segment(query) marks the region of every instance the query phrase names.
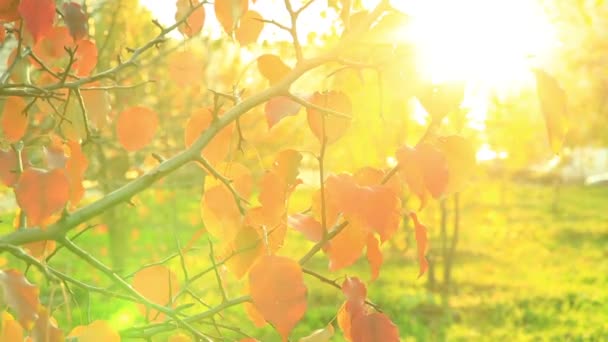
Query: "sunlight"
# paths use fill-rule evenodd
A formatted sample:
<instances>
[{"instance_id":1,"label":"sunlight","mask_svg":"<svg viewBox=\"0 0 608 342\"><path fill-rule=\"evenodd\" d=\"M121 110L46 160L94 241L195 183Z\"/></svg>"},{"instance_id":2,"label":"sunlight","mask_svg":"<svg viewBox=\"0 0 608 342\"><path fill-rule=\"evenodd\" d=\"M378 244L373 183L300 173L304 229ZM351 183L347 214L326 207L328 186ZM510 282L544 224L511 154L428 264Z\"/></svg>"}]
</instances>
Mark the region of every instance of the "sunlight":
<instances>
[{"instance_id":1,"label":"sunlight","mask_svg":"<svg viewBox=\"0 0 608 342\"><path fill-rule=\"evenodd\" d=\"M470 81L490 87L503 89L520 85L531 79L530 68L533 63L542 62L556 44L552 26L537 3L529 0L465 0L461 1L442 0L412 1L392 1L395 6L401 5L403 11L411 16L412 22L403 33L403 40L412 41L418 47L421 73L435 83L458 80Z\"/></svg>"}]
</instances>

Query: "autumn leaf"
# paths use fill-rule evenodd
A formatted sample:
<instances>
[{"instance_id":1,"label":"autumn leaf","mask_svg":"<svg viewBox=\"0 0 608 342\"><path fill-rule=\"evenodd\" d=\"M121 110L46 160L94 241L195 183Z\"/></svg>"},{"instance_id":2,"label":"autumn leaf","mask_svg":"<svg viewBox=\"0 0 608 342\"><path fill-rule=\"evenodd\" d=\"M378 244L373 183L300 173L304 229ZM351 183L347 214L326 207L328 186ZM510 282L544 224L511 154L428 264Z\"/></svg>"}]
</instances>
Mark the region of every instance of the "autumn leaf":
<instances>
[{"instance_id":1,"label":"autumn leaf","mask_svg":"<svg viewBox=\"0 0 608 342\"><path fill-rule=\"evenodd\" d=\"M120 336L117 331L112 328L108 322L101 320L96 320L85 326L78 326L73 329L67 337L71 337L78 338L78 342L121 342Z\"/></svg>"},{"instance_id":2,"label":"autumn leaf","mask_svg":"<svg viewBox=\"0 0 608 342\"><path fill-rule=\"evenodd\" d=\"M4 185L8 187L12 187L17 181L19 176L18 172L18 160L17 153L11 149L6 151L0 149L0 179Z\"/></svg>"},{"instance_id":3,"label":"autumn leaf","mask_svg":"<svg viewBox=\"0 0 608 342\"><path fill-rule=\"evenodd\" d=\"M29 225L34 226L42 224L48 218L53 214L64 208L70 197L70 186L69 181L63 169L57 169L47 172L36 169L26 169L21 175L15 189L15 193L17 202L27 215Z\"/></svg>"},{"instance_id":4,"label":"autumn leaf","mask_svg":"<svg viewBox=\"0 0 608 342\"><path fill-rule=\"evenodd\" d=\"M471 176L476 164L475 151L470 142L466 139L459 136L453 135L438 138L437 146L445 157L449 172L449 178L446 190L446 193L454 193L462 190Z\"/></svg>"},{"instance_id":5,"label":"autumn leaf","mask_svg":"<svg viewBox=\"0 0 608 342\"><path fill-rule=\"evenodd\" d=\"M40 260L48 256L55 250L56 246L56 242L52 240L42 240L44 241L39 241L28 243L23 245L24 249L31 255L36 258Z\"/></svg>"},{"instance_id":6,"label":"autumn leaf","mask_svg":"<svg viewBox=\"0 0 608 342\"><path fill-rule=\"evenodd\" d=\"M87 36L88 32L87 24L88 16L80 4L73 2L65 2L62 8L63 18L66 25L69 29L71 35L75 41L79 40Z\"/></svg>"},{"instance_id":7,"label":"autumn leaf","mask_svg":"<svg viewBox=\"0 0 608 342\"><path fill-rule=\"evenodd\" d=\"M325 251L329 258L329 268L332 272L354 264L360 257L366 244L366 238L368 234L364 225L351 219L343 230L335 236L332 240L328 242Z\"/></svg>"},{"instance_id":8,"label":"autumn leaf","mask_svg":"<svg viewBox=\"0 0 608 342\"><path fill-rule=\"evenodd\" d=\"M449 179L448 165L445 157L441 151L427 143L423 143L413 148L408 146L404 146L399 149L396 154L400 166L399 171L406 182L411 192L418 196L420 200L420 210L425 206L428 198L428 194L431 194L434 198L438 198L446 192Z\"/></svg>"},{"instance_id":9,"label":"autumn leaf","mask_svg":"<svg viewBox=\"0 0 608 342\"><path fill-rule=\"evenodd\" d=\"M319 329L313 332L309 335L305 337L299 339L298 342L329 342L333 336L334 334L334 330L333 325L329 324L328 326L322 329Z\"/></svg>"},{"instance_id":10,"label":"autumn leaf","mask_svg":"<svg viewBox=\"0 0 608 342\"><path fill-rule=\"evenodd\" d=\"M66 163L66 171L70 184L70 200L72 206L76 206L84 195L85 190L82 184L86 170L89 164L88 160L82 151L80 143L68 140L67 145L70 155Z\"/></svg>"},{"instance_id":11,"label":"autumn leaf","mask_svg":"<svg viewBox=\"0 0 608 342\"><path fill-rule=\"evenodd\" d=\"M262 316L276 328L282 337L283 341L287 341L290 332L301 318L303 317L307 307L307 290L303 282L303 276L300 264L288 258L279 256L263 256L252 268L249 274L249 288L253 303Z\"/></svg>"},{"instance_id":12,"label":"autumn leaf","mask_svg":"<svg viewBox=\"0 0 608 342\"><path fill-rule=\"evenodd\" d=\"M155 265L143 269L137 272L133 278L132 283L133 288L150 301L161 306L173 306L172 296L176 294L179 289L179 283L176 275L168 268L162 265ZM148 309L142 304L138 304L138 308L140 312L152 321L162 321L164 317L164 313L159 312L154 309Z\"/></svg>"},{"instance_id":13,"label":"autumn leaf","mask_svg":"<svg viewBox=\"0 0 608 342\"><path fill-rule=\"evenodd\" d=\"M366 248L366 254L371 270L371 281L376 280L379 275L380 269L383 262L383 257L382 253L380 249L380 244L378 240L371 234L369 234L367 239Z\"/></svg>"},{"instance_id":14,"label":"autumn leaf","mask_svg":"<svg viewBox=\"0 0 608 342\"><path fill-rule=\"evenodd\" d=\"M255 228L247 225L244 225L237 233L233 241L229 244L228 248L224 253L225 259L230 258L226 263L226 265L235 275L240 280L249 270L256 261L263 255L264 247L262 242L263 238Z\"/></svg>"},{"instance_id":15,"label":"autumn leaf","mask_svg":"<svg viewBox=\"0 0 608 342\"><path fill-rule=\"evenodd\" d=\"M199 33L202 29L204 25L205 19L205 10L202 5L195 10L190 15L185 22L181 24L178 28L181 33L190 38ZM182 19L187 14L191 11L192 6L198 6L201 2L198 0L177 0L176 6L177 10L175 16L175 20L178 21Z\"/></svg>"},{"instance_id":16,"label":"autumn leaf","mask_svg":"<svg viewBox=\"0 0 608 342\"><path fill-rule=\"evenodd\" d=\"M352 340L351 335L351 316L347 309L347 302L344 302L338 311L337 318L338 325L342 331L344 337L347 341L351 341Z\"/></svg>"},{"instance_id":17,"label":"autumn leaf","mask_svg":"<svg viewBox=\"0 0 608 342\"><path fill-rule=\"evenodd\" d=\"M245 45L256 42L264 26L263 18L258 12L254 11L248 11L243 14L240 20L239 26L235 31L235 37L241 45Z\"/></svg>"},{"instance_id":18,"label":"autumn leaf","mask_svg":"<svg viewBox=\"0 0 608 342\"><path fill-rule=\"evenodd\" d=\"M225 159L230 151L231 147L232 134L234 125L231 123L219 131L209 142L202 151L201 154L204 157L213 165ZM207 108L202 108L193 112L186 124L185 133L185 146L190 147L200 136L206 129L210 127L213 122L213 114L211 109Z\"/></svg>"},{"instance_id":19,"label":"autumn leaf","mask_svg":"<svg viewBox=\"0 0 608 342\"><path fill-rule=\"evenodd\" d=\"M326 141L327 145L333 143L343 136L350 125L350 118L338 116L335 114L328 114L308 106L307 111L307 116L310 129L320 142ZM321 108L332 110L347 116L352 116L352 104L349 97L341 91L330 91L323 93L315 92L309 102Z\"/></svg>"},{"instance_id":20,"label":"autumn leaf","mask_svg":"<svg viewBox=\"0 0 608 342\"><path fill-rule=\"evenodd\" d=\"M297 213L288 216L288 225L298 231L302 233L305 237L311 241L316 242L321 241L323 234L323 228L320 222L319 222L311 216L309 215Z\"/></svg>"},{"instance_id":21,"label":"autumn leaf","mask_svg":"<svg viewBox=\"0 0 608 342\"><path fill-rule=\"evenodd\" d=\"M21 0L18 10L25 23L26 28L31 34L34 39L34 42L38 42L42 37L50 31L53 26L55 15L55 0Z\"/></svg>"},{"instance_id":22,"label":"autumn leaf","mask_svg":"<svg viewBox=\"0 0 608 342\"><path fill-rule=\"evenodd\" d=\"M116 125L116 133L119 141L124 148L128 151L135 151L141 149L150 143L156 134L159 122L157 113L148 108L140 106L130 107L119 114Z\"/></svg>"},{"instance_id":23,"label":"autumn leaf","mask_svg":"<svg viewBox=\"0 0 608 342\"><path fill-rule=\"evenodd\" d=\"M279 56L274 55L270 54L265 54L257 58L258 68L263 77L267 79L271 85L273 85L281 81L292 69L284 63Z\"/></svg>"},{"instance_id":24,"label":"autumn leaf","mask_svg":"<svg viewBox=\"0 0 608 342\"><path fill-rule=\"evenodd\" d=\"M2 287L4 295L3 298L7 306L14 311L18 320L23 328L27 330L31 329L34 325L34 323L38 317L38 313L40 309L39 294L39 289L25 278L23 274L16 270L12 270L0 271L0 286Z\"/></svg>"},{"instance_id":25,"label":"autumn leaf","mask_svg":"<svg viewBox=\"0 0 608 342\"><path fill-rule=\"evenodd\" d=\"M550 145L554 153L558 154L561 149L564 140L569 130L569 122L567 104L567 97L565 92L561 87L556 79L541 69L535 69L534 72L536 79L536 85L542 112L544 116Z\"/></svg>"},{"instance_id":26,"label":"autumn leaf","mask_svg":"<svg viewBox=\"0 0 608 342\"><path fill-rule=\"evenodd\" d=\"M269 129L286 117L296 115L300 111L301 105L293 101L286 96L279 96L271 99L265 104L264 111L266 115L267 122Z\"/></svg>"},{"instance_id":27,"label":"autumn leaf","mask_svg":"<svg viewBox=\"0 0 608 342\"><path fill-rule=\"evenodd\" d=\"M5 311L1 313L0 334L0 341L23 341L23 327L7 312Z\"/></svg>"},{"instance_id":28,"label":"autumn leaf","mask_svg":"<svg viewBox=\"0 0 608 342\"><path fill-rule=\"evenodd\" d=\"M61 58L67 56L67 52L65 51L65 47L73 47L73 39L70 35L69 28L62 26L57 26L51 28L44 37L37 42L36 43L33 48L35 55L42 60L45 64L50 65L56 64ZM49 77L48 81L42 82L40 83L46 83L50 84L55 82L57 80L49 74L43 74ZM43 67L35 62L33 64L41 68Z\"/></svg>"},{"instance_id":29,"label":"autumn leaf","mask_svg":"<svg viewBox=\"0 0 608 342\"><path fill-rule=\"evenodd\" d=\"M419 263L419 269L420 269L418 277L422 276L426 272L428 268L428 262L426 258L426 251L428 247L428 243L427 230L425 226L420 223L416 214L412 212L410 216L414 222L415 235L417 246L417 251Z\"/></svg>"},{"instance_id":30,"label":"autumn leaf","mask_svg":"<svg viewBox=\"0 0 608 342\"><path fill-rule=\"evenodd\" d=\"M27 104L23 98L14 96L10 96L5 100L2 118L2 128L6 139L12 143L19 141L25 134L28 126L28 116L25 111Z\"/></svg>"},{"instance_id":31,"label":"autumn leaf","mask_svg":"<svg viewBox=\"0 0 608 342\"><path fill-rule=\"evenodd\" d=\"M351 335L353 342L363 342L386 341L386 342L399 341L399 334L397 326L383 313L375 312L352 316Z\"/></svg>"},{"instance_id":32,"label":"autumn leaf","mask_svg":"<svg viewBox=\"0 0 608 342\"><path fill-rule=\"evenodd\" d=\"M81 92L84 104L88 114L89 122L93 128L100 130L106 127L108 120L108 116L111 111L110 97L107 90L87 90ZM99 83L92 83L91 86L99 86Z\"/></svg>"},{"instance_id":33,"label":"autumn leaf","mask_svg":"<svg viewBox=\"0 0 608 342\"><path fill-rule=\"evenodd\" d=\"M248 0L218 0L214 1L214 5L215 15L227 34L231 35L237 25L237 23L243 14L247 12L248 8Z\"/></svg>"},{"instance_id":34,"label":"autumn leaf","mask_svg":"<svg viewBox=\"0 0 608 342\"><path fill-rule=\"evenodd\" d=\"M19 8L20 0L0 0L0 20L3 21L10 22L18 20L20 16L18 8Z\"/></svg>"},{"instance_id":35,"label":"autumn leaf","mask_svg":"<svg viewBox=\"0 0 608 342\"><path fill-rule=\"evenodd\" d=\"M83 39L78 41L76 45L77 49L75 53L75 60L72 67L75 72L77 76L87 76L91 74L97 64L98 60L98 53L96 44L94 41L87 39Z\"/></svg>"}]
</instances>

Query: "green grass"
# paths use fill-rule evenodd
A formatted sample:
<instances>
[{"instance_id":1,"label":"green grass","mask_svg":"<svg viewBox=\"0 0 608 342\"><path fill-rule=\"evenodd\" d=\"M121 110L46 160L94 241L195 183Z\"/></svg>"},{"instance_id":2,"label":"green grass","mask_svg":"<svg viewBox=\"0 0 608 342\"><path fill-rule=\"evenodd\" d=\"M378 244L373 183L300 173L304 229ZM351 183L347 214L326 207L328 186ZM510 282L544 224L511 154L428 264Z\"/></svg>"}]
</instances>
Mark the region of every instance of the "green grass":
<instances>
[{"instance_id":1,"label":"green grass","mask_svg":"<svg viewBox=\"0 0 608 342\"><path fill-rule=\"evenodd\" d=\"M427 276L417 279L417 263L410 229L401 229L394 240L384 246L385 260L379 279L368 285L369 298L383 309L398 326L403 341L600 341L608 338L608 188L563 187L557 205L553 205L553 188L543 186L479 183L462 194L461 232L453 268L453 279L448 310L442 304L441 290L427 291ZM199 189L189 189L170 196L161 189L164 199L159 203L154 190L139 197L137 207L122 205L116 212L115 230L125 232L124 275L132 272L143 264L157 261L175 251L176 237L183 246L202 225L198 216ZM85 294L75 290L75 300L70 303L71 325L84 324L90 319L110 320L116 328L125 328L144 323L134 304L91 294L89 310ZM333 321L343 299L341 292L308 276L304 279L309 289L308 311L291 336L294 340ZM54 266L98 287L112 285L102 275L63 249L50 263ZM218 322L238 327L263 341L279 341L279 336L269 327L258 329L251 324L240 306L217 316ZM327 271L327 260L321 252L306 266L332 279L337 279L346 274L369 280L369 269L364 259L337 274ZM107 263L111 263L108 234L93 229L78 239L77 243ZM221 303L214 274L210 273L192 285L192 290L210 306ZM422 218L429 226L433 255L439 255L439 211L435 203L424 210ZM186 255L191 275L209 265L207 241L205 236L194 244L200 248ZM290 232L282 254L298 258L311 246L295 232ZM70 325L60 292L57 288L54 297L57 319L62 327ZM51 287L37 271L29 270L28 278L43 288L43 300L49 299ZM228 297L237 297L243 293L241 282L226 274ZM181 269L177 258L167 263L181 277ZM436 277L440 286L442 281L441 259L436 264ZM202 324L201 329L212 335L218 335L212 326ZM23 269L23 264L8 258L9 266ZM231 332L222 331L229 340L241 337ZM11 222L13 213L6 213L2 218L4 222ZM304 208L309 198L294 199ZM200 306L187 312L197 313L205 309ZM337 331L334 341L344 340ZM155 340L164 341L165 334ZM139 237L130 232L139 230Z\"/></svg>"}]
</instances>

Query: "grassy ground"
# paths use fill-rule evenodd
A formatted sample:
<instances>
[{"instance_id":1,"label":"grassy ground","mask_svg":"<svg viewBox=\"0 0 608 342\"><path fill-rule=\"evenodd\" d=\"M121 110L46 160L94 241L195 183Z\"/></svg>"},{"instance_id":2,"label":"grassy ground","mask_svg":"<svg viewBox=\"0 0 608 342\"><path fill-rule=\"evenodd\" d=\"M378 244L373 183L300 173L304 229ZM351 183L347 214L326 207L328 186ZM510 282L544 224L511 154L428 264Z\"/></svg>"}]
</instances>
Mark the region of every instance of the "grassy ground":
<instances>
[{"instance_id":1,"label":"grassy ground","mask_svg":"<svg viewBox=\"0 0 608 342\"><path fill-rule=\"evenodd\" d=\"M418 278L411 232L405 228L384 250L386 262L377 281L369 285L369 295L398 325L403 341L514 341L599 341L608 339L608 188L564 187L555 206L553 202L555 194L551 187L505 184L478 184L462 194L461 231L453 268L453 280L448 310L442 303L441 290L427 291L427 277ZM198 188L176 195L161 191L140 197L137 208L122 206L117 213L116 230L125 230L128 250L124 251L124 275L134 271L142 264L157 261L174 252L176 237L184 246L201 224L198 215ZM61 327L97 319L109 320L118 328L127 328L143 322L134 304L91 294L89 303L85 294L76 292L77 300L70 303L70 318L60 306L56 315ZM344 298L339 291L307 276L309 291L308 312L291 335L296 339L322 327L333 320ZM50 264L83 280L101 286L111 285L103 276L65 251L60 251ZM255 329L245 316L242 307L227 310L218 320L225 324L236 326L264 341L276 341L280 338L271 328ZM103 228L95 228L78 239L78 243L109 264L108 235ZM338 274L327 272L327 259L319 254L306 266L328 277L338 279L343 273L369 279L368 266L364 260ZM210 273L192 285L192 290L209 305L219 305L220 300L214 275ZM194 244L201 248L187 255L191 275L209 265L207 241L205 237ZM429 224L434 255L438 254L438 209L436 205L426 209L423 219ZM302 256L311 245L292 232L282 253L294 257ZM227 274L228 296L236 297L242 294L242 285ZM49 288L43 277L33 269L28 275L31 281ZM177 258L168 263L177 274L183 275ZM441 260L437 260L436 271L439 289L442 281ZM223 329L222 334L232 339L239 336ZM63 301L57 290L53 296L58 305ZM23 269L22 265L9 259L9 266ZM212 335L218 335L209 325L202 327ZM12 221L12 212L3 216L3 222ZM342 341L342 335L338 333L333 340ZM50 296L50 291L44 291L43 296Z\"/></svg>"}]
</instances>

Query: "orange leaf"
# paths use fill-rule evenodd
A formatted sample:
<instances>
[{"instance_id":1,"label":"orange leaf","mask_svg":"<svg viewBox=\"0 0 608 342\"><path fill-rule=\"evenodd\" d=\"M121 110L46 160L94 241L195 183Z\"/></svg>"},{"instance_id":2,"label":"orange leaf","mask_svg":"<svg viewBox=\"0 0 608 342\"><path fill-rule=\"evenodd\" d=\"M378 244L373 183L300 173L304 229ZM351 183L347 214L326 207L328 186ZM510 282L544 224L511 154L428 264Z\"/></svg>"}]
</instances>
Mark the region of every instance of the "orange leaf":
<instances>
[{"instance_id":1,"label":"orange leaf","mask_svg":"<svg viewBox=\"0 0 608 342\"><path fill-rule=\"evenodd\" d=\"M38 296L39 292L38 288L32 284L17 270L7 270L5 271L0 271L0 285L4 292L4 299L6 303L15 313L22 327L27 330L31 329L38 316L38 312L40 308L40 304Z\"/></svg>"},{"instance_id":2,"label":"orange leaf","mask_svg":"<svg viewBox=\"0 0 608 342\"><path fill-rule=\"evenodd\" d=\"M263 253L264 250L262 242L262 237L255 228L248 226L243 226L239 231L225 253L225 258L232 256L226 263L227 267L233 272L238 279L242 278Z\"/></svg>"},{"instance_id":3,"label":"orange leaf","mask_svg":"<svg viewBox=\"0 0 608 342\"><path fill-rule=\"evenodd\" d=\"M420 210L425 206L427 198L427 193L429 193L435 198L439 198L446 192L448 184L449 178L448 164L444 155L441 151L431 145L426 143L422 143L414 148L404 146L397 151L397 158L399 162L401 175L407 183L411 191L419 197L421 202Z\"/></svg>"},{"instance_id":4,"label":"orange leaf","mask_svg":"<svg viewBox=\"0 0 608 342\"><path fill-rule=\"evenodd\" d=\"M232 134L234 125L231 123L219 131L201 152L202 156L204 157L213 165L225 159L230 151L230 145L232 138ZM185 146L190 147L199 137L213 122L213 114L211 109L207 108L203 108L194 112L187 122L185 130Z\"/></svg>"},{"instance_id":5,"label":"orange leaf","mask_svg":"<svg viewBox=\"0 0 608 342\"><path fill-rule=\"evenodd\" d=\"M88 117L92 126L99 130L105 128L108 122L108 115L110 114L111 108L110 100L108 92L105 90L87 90L81 92L83 99L84 105L87 110ZM100 85L94 83L90 86Z\"/></svg>"},{"instance_id":6,"label":"orange leaf","mask_svg":"<svg viewBox=\"0 0 608 342\"><path fill-rule=\"evenodd\" d=\"M18 166L18 160L16 152L11 149L7 151L0 150L0 178L4 185L11 187L17 182L18 178L18 172L17 174Z\"/></svg>"},{"instance_id":7,"label":"orange leaf","mask_svg":"<svg viewBox=\"0 0 608 342\"><path fill-rule=\"evenodd\" d=\"M266 243L267 241L267 248L269 252L274 253L282 247L284 242L286 231L286 218L285 207L275 207L274 211L261 207L257 207L248 210L245 219L245 224L255 228L262 239L263 236Z\"/></svg>"},{"instance_id":8,"label":"orange leaf","mask_svg":"<svg viewBox=\"0 0 608 342\"><path fill-rule=\"evenodd\" d=\"M387 341L385 342L399 341L399 334L397 326L383 313L374 312L360 315L353 315L351 323L351 334L353 342L362 342Z\"/></svg>"},{"instance_id":9,"label":"orange leaf","mask_svg":"<svg viewBox=\"0 0 608 342\"><path fill-rule=\"evenodd\" d=\"M235 28L238 21L244 13L246 13L248 9L248 0L218 0L214 1L214 5L215 13L216 17L224 29L227 34L231 35Z\"/></svg>"},{"instance_id":10,"label":"orange leaf","mask_svg":"<svg viewBox=\"0 0 608 342\"><path fill-rule=\"evenodd\" d=\"M275 97L266 102L264 110L266 115L267 122L269 129L271 128L285 117L290 116L297 115L301 107L301 105L293 101L289 97L283 96L278 96L280 97Z\"/></svg>"},{"instance_id":11,"label":"orange leaf","mask_svg":"<svg viewBox=\"0 0 608 342\"><path fill-rule=\"evenodd\" d=\"M85 326L78 326L73 329L67 337L77 337L79 342L121 342L120 336L117 331L112 328L108 322L100 320L96 320Z\"/></svg>"},{"instance_id":12,"label":"orange leaf","mask_svg":"<svg viewBox=\"0 0 608 342\"><path fill-rule=\"evenodd\" d=\"M48 256L55 250L56 246L56 242L52 240L44 240L42 241L32 242L22 246L29 252L29 254L36 258L40 260Z\"/></svg>"},{"instance_id":13,"label":"orange leaf","mask_svg":"<svg viewBox=\"0 0 608 342\"><path fill-rule=\"evenodd\" d=\"M559 84L556 79L544 71L536 68L534 71L536 79L537 92L539 97L542 112L544 116L550 145L554 153L559 153L564 140L569 130L569 123L566 94Z\"/></svg>"},{"instance_id":14,"label":"orange leaf","mask_svg":"<svg viewBox=\"0 0 608 342\"><path fill-rule=\"evenodd\" d=\"M18 10L25 23L26 27L34 39L34 42L38 42L44 35L50 31L53 25L55 14L55 0L21 0Z\"/></svg>"},{"instance_id":15,"label":"orange leaf","mask_svg":"<svg viewBox=\"0 0 608 342\"><path fill-rule=\"evenodd\" d=\"M269 54L265 54L257 58L258 68L263 77L269 81L271 85L275 84L281 81L292 69L284 63L281 58L275 55Z\"/></svg>"},{"instance_id":16,"label":"orange leaf","mask_svg":"<svg viewBox=\"0 0 608 342\"><path fill-rule=\"evenodd\" d=\"M252 11L248 11L243 14L240 21L239 27L235 31L235 36L237 40L241 45L245 45L256 42L264 26L263 18L258 12Z\"/></svg>"},{"instance_id":17,"label":"orange leaf","mask_svg":"<svg viewBox=\"0 0 608 342\"><path fill-rule=\"evenodd\" d=\"M67 56L67 53L64 48L73 46L73 39L70 35L68 28L61 26L57 26L50 29L48 33L34 45L33 50L37 57L39 57L45 64L49 65L53 64L62 57ZM49 84L58 81L49 74L45 74L52 77L49 80ZM37 65L37 62L32 62L36 65Z\"/></svg>"},{"instance_id":18,"label":"orange leaf","mask_svg":"<svg viewBox=\"0 0 608 342\"><path fill-rule=\"evenodd\" d=\"M162 306L173 306L172 295L175 295L179 289L179 285L177 277L170 269L162 265L154 265L156 266L147 267L135 274L132 282L133 288L150 301ZM147 310L143 304L138 304L138 308L141 313L145 315L152 321L162 321L165 315L153 309Z\"/></svg>"},{"instance_id":19,"label":"orange leaf","mask_svg":"<svg viewBox=\"0 0 608 342\"><path fill-rule=\"evenodd\" d=\"M179 26L179 31L186 36L190 38L199 33L204 25L205 17L205 11L203 6L200 6L192 13L190 15L184 23ZM196 6L200 4L200 1L196 0L177 0L176 6L177 10L175 16L176 21L180 20L192 9L191 5Z\"/></svg>"},{"instance_id":20,"label":"orange leaf","mask_svg":"<svg viewBox=\"0 0 608 342\"><path fill-rule=\"evenodd\" d=\"M35 226L41 224L53 214L64 208L70 197L70 187L69 182L64 170L60 169L56 169L49 172L45 172L40 170L26 169L21 175L15 189L16 198L17 202L27 215L29 226Z\"/></svg>"},{"instance_id":21,"label":"orange leaf","mask_svg":"<svg viewBox=\"0 0 608 342\"><path fill-rule=\"evenodd\" d=\"M70 183L70 200L72 206L76 206L83 196L85 190L82 184L86 170L89 164L88 160L82 151L81 146L78 142L68 141L67 145L70 151L70 156L66 163L66 170Z\"/></svg>"},{"instance_id":22,"label":"orange leaf","mask_svg":"<svg viewBox=\"0 0 608 342\"><path fill-rule=\"evenodd\" d=\"M63 18L66 25L69 29L71 35L75 41L77 41L87 36L88 32L87 25L88 16L87 15L80 4L73 2L68 2L63 4Z\"/></svg>"},{"instance_id":23,"label":"orange leaf","mask_svg":"<svg viewBox=\"0 0 608 342\"><path fill-rule=\"evenodd\" d=\"M382 253L380 249L380 244L378 240L372 235L374 234L369 234L367 240L367 249L366 253L368 261L370 265L371 271L371 281L376 280L379 275L380 269L383 262L383 257Z\"/></svg>"},{"instance_id":24,"label":"orange leaf","mask_svg":"<svg viewBox=\"0 0 608 342\"><path fill-rule=\"evenodd\" d=\"M332 114L327 114L315 109L309 107L307 110L309 127L320 142L326 141L327 145L333 143L343 136L350 125L350 119L344 117L340 117ZM352 104L348 96L342 92L336 91L331 91L323 93L316 92L309 101L313 104L323 108L328 109L347 115L352 115Z\"/></svg>"},{"instance_id":25,"label":"orange leaf","mask_svg":"<svg viewBox=\"0 0 608 342\"><path fill-rule=\"evenodd\" d=\"M289 258L277 256L265 256L254 265L249 274L249 288L253 303L262 316L276 328L282 337L283 341L287 341L289 333L304 315L307 307L307 290L303 281L303 274L300 265Z\"/></svg>"},{"instance_id":26,"label":"orange leaf","mask_svg":"<svg viewBox=\"0 0 608 342\"><path fill-rule=\"evenodd\" d=\"M7 35L6 28L3 26L5 25L0 25L0 43L4 43L6 39L6 33Z\"/></svg>"},{"instance_id":27,"label":"orange leaf","mask_svg":"<svg viewBox=\"0 0 608 342\"><path fill-rule=\"evenodd\" d=\"M267 324L266 323L266 322L259 311L258 311L252 303L248 302L247 302L243 305L245 306L245 310L249 319L253 322L256 327L260 328ZM249 293L249 291L247 288L247 293Z\"/></svg>"},{"instance_id":28,"label":"orange leaf","mask_svg":"<svg viewBox=\"0 0 608 342\"><path fill-rule=\"evenodd\" d=\"M338 326L339 326L346 340L350 341L352 340L351 335L351 316L348 310L347 309L347 302L345 302L340 308L337 315Z\"/></svg>"},{"instance_id":29,"label":"orange leaf","mask_svg":"<svg viewBox=\"0 0 608 342\"><path fill-rule=\"evenodd\" d=\"M7 140L12 143L19 141L25 134L28 126L28 115L24 111L26 107L26 102L20 97L10 96L5 100L2 119L2 127Z\"/></svg>"},{"instance_id":30,"label":"orange leaf","mask_svg":"<svg viewBox=\"0 0 608 342\"><path fill-rule=\"evenodd\" d=\"M323 228L320 222L319 222L309 215L299 214L293 214L288 216L288 222L289 226L304 234L306 238L314 242L320 241L323 235Z\"/></svg>"},{"instance_id":31,"label":"orange leaf","mask_svg":"<svg viewBox=\"0 0 608 342\"><path fill-rule=\"evenodd\" d=\"M358 222L351 219L346 227L327 244L326 252L330 260L329 266L330 270L335 271L351 265L356 262L362 253L366 243L366 238L368 233L364 227Z\"/></svg>"},{"instance_id":32,"label":"orange leaf","mask_svg":"<svg viewBox=\"0 0 608 342\"><path fill-rule=\"evenodd\" d=\"M23 329L20 324L16 321L14 319L8 312L5 311L1 313L1 318L2 320L0 326L0 341L23 341Z\"/></svg>"},{"instance_id":33,"label":"orange leaf","mask_svg":"<svg viewBox=\"0 0 608 342\"><path fill-rule=\"evenodd\" d=\"M137 106L126 109L120 113L117 120L116 129L117 136L119 141L127 151L136 151L148 145L153 139L159 124L157 113L145 107Z\"/></svg>"},{"instance_id":34,"label":"orange leaf","mask_svg":"<svg viewBox=\"0 0 608 342\"><path fill-rule=\"evenodd\" d=\"M427 231L426 227L420 223L416 214L414 213L410 213L410 216L414 222L415 227L415 236L417 244L417 251L420 268L419 275L418 277L422 276L426 272L428 268L428 262L425 256L428 244Z\"/></svg>"},{"instance_id":35,"label":"orange leaf","mask_svg":"<svg viewBox=\"0 0 608 342\"><path fill-rule=\"evenodd\" d=\"M75 55L76 60L73 65L73 69L78 76L87 76L91 74L95 67L97 63L98 59L98 54L97 47L95 42L87 39L82 39L76 44L77 48Z\"/></svg>"},{"instance_id":36,"label":"orange leaf","mask_svg":"<svg viewBox=\"0 0 608 342\"><path fill-rule=\"evenodd\" d=\"M18 20L20 16L18 9L21 0L0 0L0 20L10 22Z\"/></svg>"},{"instance_id":37,"label":"orange leaf","mask_svg":"<svg viewBox=\"0 0 608 342\"><path fill-rule=\"evenodd\" d=\"M232 193L225 185L209 176L205 179L205 190L201 202L201 214L206 228L210 234L227 242L232 241L241 227L242 219L240 211ZM235 163L231 164L224 176L232 181L232 184L235 190L242 198L246 199L250 196L252 189L252 178L251 171L243 165Z\"/></svg>"}]
</instances>

